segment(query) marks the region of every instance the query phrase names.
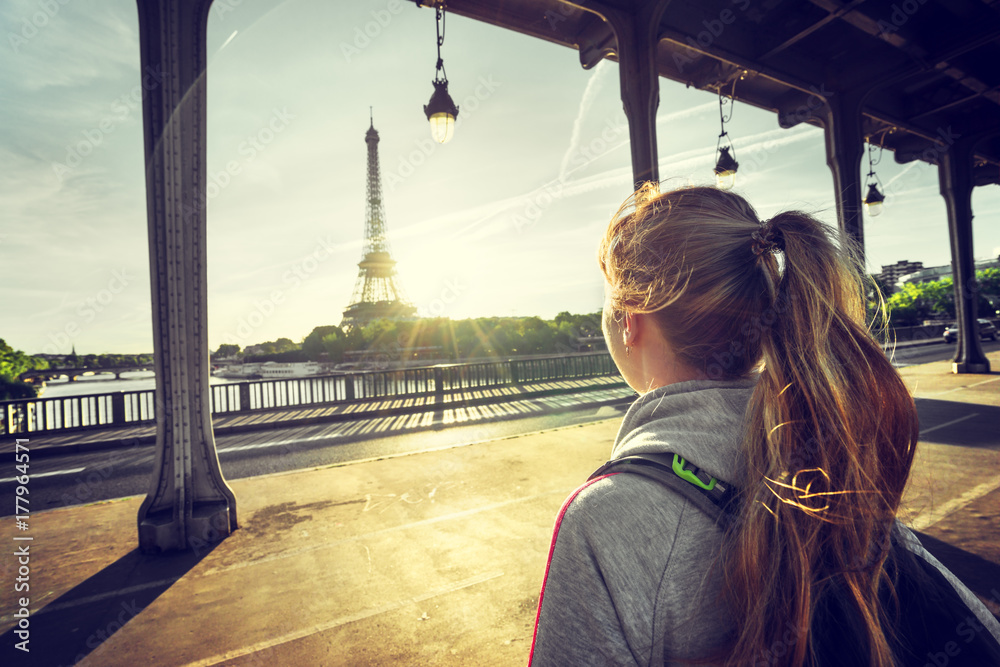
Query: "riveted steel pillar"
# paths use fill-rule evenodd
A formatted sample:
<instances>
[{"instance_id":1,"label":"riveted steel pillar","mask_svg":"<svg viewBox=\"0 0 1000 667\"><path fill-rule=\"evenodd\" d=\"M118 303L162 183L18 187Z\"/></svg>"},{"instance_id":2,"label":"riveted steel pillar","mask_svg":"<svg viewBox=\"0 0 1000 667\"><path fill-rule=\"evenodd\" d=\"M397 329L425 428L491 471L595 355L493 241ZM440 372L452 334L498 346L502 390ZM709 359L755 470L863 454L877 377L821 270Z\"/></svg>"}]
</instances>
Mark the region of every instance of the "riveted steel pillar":
<instances>
[{"instance_id":1,"label":"riveted steel pillar","mask_svg":"<svg viewBox=\"0 0 1000 667\"><path fill-rule=\"evenodd\" d=\"M979 339L977 318L978 284L975 278L972 223L972 191L974 187L972 165L974 140L960 137L942 154L939 169L940 192L945 197L952 256L952 268L957 322L959 326L958 342L952 368L954 373L990 373L990 364L984 353Z\"/></svg>"},{"instance_id":2,"label":"riveted steel pillar","mask_svg":"<svg viewBox=\"0 0 1000 667\"><path fill-rule=\"evenodd\" d=\"M156 458L151 487L138 513L139 546L145 553L198 547L226 538L237 526L235 496L222 476L213 435L209 398L209 361L206 296L206 29L210 0L139 0L138 5L141 60L144 92L143 111L156 385Z\"/></svg>"}]
</instances>

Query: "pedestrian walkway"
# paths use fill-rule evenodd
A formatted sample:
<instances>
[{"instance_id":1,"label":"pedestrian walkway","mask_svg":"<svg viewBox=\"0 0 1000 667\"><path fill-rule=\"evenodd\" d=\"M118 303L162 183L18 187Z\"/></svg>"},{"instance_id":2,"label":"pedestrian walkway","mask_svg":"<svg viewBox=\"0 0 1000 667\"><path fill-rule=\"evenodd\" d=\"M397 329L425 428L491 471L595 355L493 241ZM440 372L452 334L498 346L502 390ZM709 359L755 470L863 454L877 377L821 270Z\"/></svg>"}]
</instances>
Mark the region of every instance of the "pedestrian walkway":
<instances>
[{"instance_id":1,"label":"pedestrian walkway","mask_svg":"<svg viewBox=\"0 0 1000 667\"><path fill-rule=\"evenodd\" d=\"M218 414L213 416L213 429L216 435L244 434L246 443L237 442L232 446L255 445L268 436L268 430L315 426L309 432L317 439L350 435L362 421L381 420L380 432L394 424L405 425L410 428L450 424L476 418L509 418L540 412L567 401L584 407L623 399L634 394L619 376L598 376L587 378L544 381L527 384L480 388L444 393L303 406L248 412ZM151 422L138 425L36 433L14 434L0 443L0 453L13 453L15 437L28 438L36 455L45 456L155 443L155 427Z\"/></svg>"},{"instance_id":2,"label":"pedestrian walkway","mask_svg":"<svg viewBox=\"0 0 1000 667\"><path fill-rule=\"evenodd\" d=\"M620 419L610 420L447 449L232 481L239 505L240 529L220 544L172 556L146 557L136 552L136 518L141 496L29 515L27 530L17 531L13 518L3 522L1 537L8 544L30 544L30 656L13 651L16 600L6 594L0 602L0 631L4 631L4 664L15 665L123 665L523 665L526 661L553 518L564 498L607 458ZM1000 400L1000 375L952 375L949 361L904 368L902 374L916 397L923 431L916 466L905 498L904 519L921 532L929 547L988 601L1000 578ZM13 581L17 566L9 548L3 562L4 582ZM989 354L992 366L1000 369L1000 353ZM1000 614L1000 591L991 609Z\"/></svg>"}]
</instances>

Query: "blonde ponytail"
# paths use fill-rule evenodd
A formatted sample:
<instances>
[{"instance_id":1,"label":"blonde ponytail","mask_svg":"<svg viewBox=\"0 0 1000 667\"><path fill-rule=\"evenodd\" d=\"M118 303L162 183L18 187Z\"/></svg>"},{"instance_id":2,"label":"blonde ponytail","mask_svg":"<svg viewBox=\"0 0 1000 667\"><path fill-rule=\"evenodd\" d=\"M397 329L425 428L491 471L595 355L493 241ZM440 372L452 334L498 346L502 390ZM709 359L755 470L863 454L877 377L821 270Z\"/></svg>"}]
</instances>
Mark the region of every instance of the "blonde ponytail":
<instances>
[{"instance_id":1,"label":"blonde ponytail","mask_svg":"<svg viewBox=\"0 0 1000 667\"><path fill-rule=\"evenodd\" d=\"M808 665L812 657L807 632L819 598L833 586L846 593L846 605L863 620L868 665L889 667L894 664L878 596L880 586L891 586L885 571L887 540L912 463L918 428L913 402L903 382L865 326L864 292L852 246L818 221L802 212L787 212L774 217L769 224L782 240L784 259L775 294L775 304L783 304L784 315L760 330L763 367L748 411L743 452L748 463L743 515L730 539L725 568L730 602L751 619L741 629L729 664L742 664L784 634L789 620L800 638L787 654L787 665Z\"/></svg>"}]
</instances>

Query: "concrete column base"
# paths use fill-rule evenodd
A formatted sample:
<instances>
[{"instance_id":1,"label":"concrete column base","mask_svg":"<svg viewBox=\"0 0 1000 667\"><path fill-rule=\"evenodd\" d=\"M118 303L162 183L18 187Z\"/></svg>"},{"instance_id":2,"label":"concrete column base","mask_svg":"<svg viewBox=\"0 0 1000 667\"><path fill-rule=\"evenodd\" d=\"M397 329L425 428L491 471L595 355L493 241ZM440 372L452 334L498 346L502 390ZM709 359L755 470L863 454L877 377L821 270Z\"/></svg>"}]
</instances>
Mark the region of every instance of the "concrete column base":
<instances>
[{"instance_id":1,"label":"concrete column base","mask_svg":"<svg viewBox=\"0 0 1000 667\"><path fill-rule=\"evenodd\" d=\"M954 362L952 365L952 372L955 374L989 374L991 371L991 367L987 359L982 362L977 363L963 362Z\"/></svg>"},{"instance_id":2,"label":"concrete column base","mask_svg":"<svg viewBox=\"0 0 1000 667\"><path fill-rule=\"evenodd\" d=\"M156 553L167 551L189 549L198 551L213 543L221 541L231 534L232 519L228 504L224 502L195 503L190 517L179 517L171 510L149 513L139 521L139 538L140 550L145 553Z\"/></svg>"}]
</instances>

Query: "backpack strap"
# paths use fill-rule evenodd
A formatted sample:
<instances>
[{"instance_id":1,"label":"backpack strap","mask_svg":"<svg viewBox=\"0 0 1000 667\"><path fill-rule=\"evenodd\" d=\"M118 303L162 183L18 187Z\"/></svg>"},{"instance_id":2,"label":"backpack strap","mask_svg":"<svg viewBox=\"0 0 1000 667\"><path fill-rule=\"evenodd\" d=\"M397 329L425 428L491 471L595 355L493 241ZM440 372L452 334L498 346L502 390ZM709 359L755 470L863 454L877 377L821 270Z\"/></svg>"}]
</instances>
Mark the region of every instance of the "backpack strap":
<instances>
[{"instance_id":1,"label":"backpack strap","mask_svg":"<svg viewBox=\"0 0 1000 667\"><path fill-rule=\"evenodd\" d=\"M627 456L607 462L591 475L590 480L602 475L620 472L639 474L659 482L683 496L716 521L721 521L725 528L734 520L738 509L737 488L722 480L716 478L688 463L679 455L672 453L645 453Z\"/></svg>"}]
</instances>

